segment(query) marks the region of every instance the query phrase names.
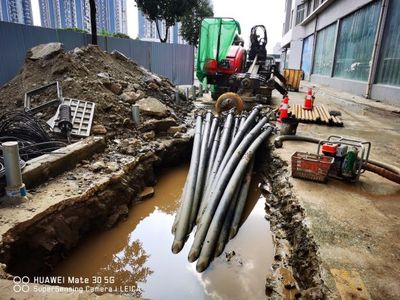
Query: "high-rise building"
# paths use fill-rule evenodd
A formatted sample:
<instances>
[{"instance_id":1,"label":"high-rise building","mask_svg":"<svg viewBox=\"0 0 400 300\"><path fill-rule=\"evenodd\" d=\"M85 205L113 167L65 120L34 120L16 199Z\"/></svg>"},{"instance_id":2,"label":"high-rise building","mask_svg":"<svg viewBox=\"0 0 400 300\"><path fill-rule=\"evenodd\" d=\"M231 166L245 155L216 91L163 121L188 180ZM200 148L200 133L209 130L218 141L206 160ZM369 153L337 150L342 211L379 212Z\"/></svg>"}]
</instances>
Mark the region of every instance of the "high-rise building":
<instances>
[{"instance_id":1,"label":"high-rise building","mask_svg":"<svg viewBox=\"0 0 400 300\"><path fill-rule=\"evenodd\" d=\"M151 41L155 41L160 42L157 30L156 23L147 19L145 15L138 9L138 37L143 40ZM167 41L169 43L177 43L181 44L185 43L185 42L180 34L180 28L182 24L178 23L173 26L169 28L168 36ZM161 37L165 37L166 29L165 22L159 21L158 23Z\"/></svg>"},{"instance_id":2,"label":"high-rise building","mask_svg":"<svg viewBox=\"0 0 400 300\"><path fill-rule=\"evenodd\" d=\"M29 25L33 24L31 4L30 0L1 0L0 5L0 20L3 21L18 23Z\"/></svg>"},{"instance_id":3,"label":"high-rise building","mask_svg":"<svg viewBox=\"0 0 400 300\"><path fill-rule=\"evenodd\" d=\"M89 32L91 31L90 16L90 11L89 0L39 0L40 6L41 23L43 27L58 28L75 27L84 29ZM96 0L96 21L98 31L116 32L127 33L126 0Z\"/></svg>"}]
</instances>

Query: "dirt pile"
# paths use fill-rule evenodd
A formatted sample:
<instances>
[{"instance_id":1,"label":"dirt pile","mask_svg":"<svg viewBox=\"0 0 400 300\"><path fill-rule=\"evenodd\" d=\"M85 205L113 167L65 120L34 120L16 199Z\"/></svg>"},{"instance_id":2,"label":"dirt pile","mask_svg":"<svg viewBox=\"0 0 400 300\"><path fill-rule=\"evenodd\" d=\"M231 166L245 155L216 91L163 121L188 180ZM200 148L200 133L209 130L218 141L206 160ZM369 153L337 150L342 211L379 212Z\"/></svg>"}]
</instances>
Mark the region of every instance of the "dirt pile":
<instances>
[{"instance_id":1,"label":"dirt pile","mask_svg":"<svg viewBox=\"0 0 400 300\"><path fill-rule=\"evenodd\" d=\"M12 111L23 108L25 92L55 81L61 82L64 97L96 102L96 108L92 133L105 133L104 127L109 135L117 136L123 138L138 136L138 132L132 121L131 105L139 101L155 103L157 113L151 114L152 107L146 107L142 114L142 122L157 119L171 118L175 121L177 126L183 123L184 116L192 109L192 103L185 102L179 107L174 102L175 86L166 78L153 74L119 52L115 51L110 54L103 51L97 46L90 45L86 47L78 48L68 52L61 47L45 47L45 52L42 44L40 49L35 47L28 51L25 63L17 76L0 89L0 111ZM46 120L50 116L39 113L39 117ZM32 106L39 104L41 100L37 100ZM160 107L164 108L161 112Z\"/></svg>"}]
</instances>

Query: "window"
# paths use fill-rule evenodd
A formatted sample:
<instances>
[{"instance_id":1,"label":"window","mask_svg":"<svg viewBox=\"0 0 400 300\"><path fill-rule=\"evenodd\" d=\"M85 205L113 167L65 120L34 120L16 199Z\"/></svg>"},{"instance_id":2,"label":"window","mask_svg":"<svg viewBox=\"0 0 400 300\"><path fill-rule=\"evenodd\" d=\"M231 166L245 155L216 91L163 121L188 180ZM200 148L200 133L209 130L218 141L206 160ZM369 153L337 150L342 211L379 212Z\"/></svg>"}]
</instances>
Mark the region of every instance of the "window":
<instances>
[{"instance_id":1,"label":"window","mask_svg":"<svg viewBox=\"0 0 400 300\"><path fill-rule=\"evenodd\" d=\"M315 51L314 62L314 66L313 73L317 74L330 76L331 74L333 63L334 48L336 28L336 23L335 23L317 32L317 37Z\"/></svg>"},{"instance_id":2,"label":"window","mask_svg":"<svg viewBox=\"0 0 400 300\"><path fill-rule=\"evenodd\" d=\"M305 11L306 7L304 3L297 6L296 22L296 26L297 25L303 21L305 17Z\"/></svg>"},{"instance_id":3,"label":"window","mask_svg":"<svg viewBox=\"0 0 400 300\"><path fill-rule=\"evenodd\" d=\"M289 29L291 29L293 25L293 14L294 12L292 8L291 12L290 21Z\"/></svg>"},{"instance_id":4,"label":"window","mask_svg":"<svg viewBox=\"0 0 400 300\"><path fill-rule=\"evenodd\" d=\"M314 37L314 35L310 35L303 40L302 58L301 65L301 69L303 70L305 77L306 80L308 80L311 72L312 51L313 47Z\"/></svg>"},{"instance_id":5,"label":"window","mask_svg":"<svg viewBox=\"0 0 400 300\"><path fill-rule=\"evenodd\" d=\"M380 8L380 1L376 1L366 6L346 17L340 22L339 34L336 49L334 72L334 76L356 80L367 81L370 65L371 57L376 31Z\"/></svg>"},{"instance_id":6,"label":"window","mask_svg":"<svg viewBox=\"0 0 400 300\"><path fill-rule=\"evenodd\" d=\"M320 4L320 0L314 0L314 4L313 11L314 9L315 11L316 7L317 9Z\"/></svg>"},{"instance_id":7,"label":"window","mask_svg":"<svg viewBox=\"0 0 400 300\"><path fill-rule=\"evenodd\" d=\"M312 12L312 0L311 0L307 2L307 16L309 16Z\"/></svg>"},{"instance_id":8,"label":"window","mask_svg":"<svg viewBox=\"0 0 400 300\"><path fill-rule=\"evenodd\" d=\"M380 57L378 65L377 79L377 83L385 84L390 85L400 86L400 32L399 28L400 24L400 1L389 1L389 4L387 17L383 35L382 46L379 57Z\"/></svg>"}]
</instances>

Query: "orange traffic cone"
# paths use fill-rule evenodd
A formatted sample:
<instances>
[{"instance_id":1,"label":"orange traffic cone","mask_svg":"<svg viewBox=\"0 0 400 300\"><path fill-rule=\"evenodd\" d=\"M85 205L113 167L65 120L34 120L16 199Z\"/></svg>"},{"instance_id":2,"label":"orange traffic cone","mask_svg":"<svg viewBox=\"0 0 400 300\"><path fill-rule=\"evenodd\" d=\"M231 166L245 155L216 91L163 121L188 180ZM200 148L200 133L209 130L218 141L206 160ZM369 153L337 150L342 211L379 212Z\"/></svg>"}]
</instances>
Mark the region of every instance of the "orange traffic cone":
<instances>
[{"instance_id":1,"label":"orange traffic cone","mask_svg":"<svg viewBox=\"0 0 400 300\"><path fill-rule=\"evenodd\" d=\"M278 121L282 121L284 119L288 118L288 116L289 100L288 96L285 96L280 106L279 111L279 116Z\"/></svg>"},{"instance_id":2,"label":"orange traffic cone","mask_svg":"<svg viewBox=\"0 0 400 300\"><path fill-rule=\"evenodd\" d=\"M312 110L313 108L313 100L314 102L313 97L312 88L308 88L308 93L306 97L305 98L305 99L303 107L304 110Z\"/></svg>"}]
</instances>

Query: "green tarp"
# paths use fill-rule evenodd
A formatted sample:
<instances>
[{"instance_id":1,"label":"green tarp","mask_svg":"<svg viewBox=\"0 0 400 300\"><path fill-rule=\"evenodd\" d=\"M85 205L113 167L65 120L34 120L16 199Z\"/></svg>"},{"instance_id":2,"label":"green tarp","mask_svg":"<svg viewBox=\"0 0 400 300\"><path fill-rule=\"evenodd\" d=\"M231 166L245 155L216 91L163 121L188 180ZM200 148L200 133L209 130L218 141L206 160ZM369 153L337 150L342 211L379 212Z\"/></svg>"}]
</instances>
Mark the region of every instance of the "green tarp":
<instances>
[{"instance_id":1,"label":"green tarp","mask_svg":"<svg viewBox=\"0 0 400 300\"><path fill-rule=\"evenodd\" d=\"M216 59L218 48L218 39L219 41L219 45L218 62L226 57L229 47L231 46L236 34L240 34L240 26L238 22L233 19L217 18L204 18L201 24L200 38L198 51L196 76L201 82L205 78L204 67L206 60L211 59Z\"/></svg>"}]
</instances>

